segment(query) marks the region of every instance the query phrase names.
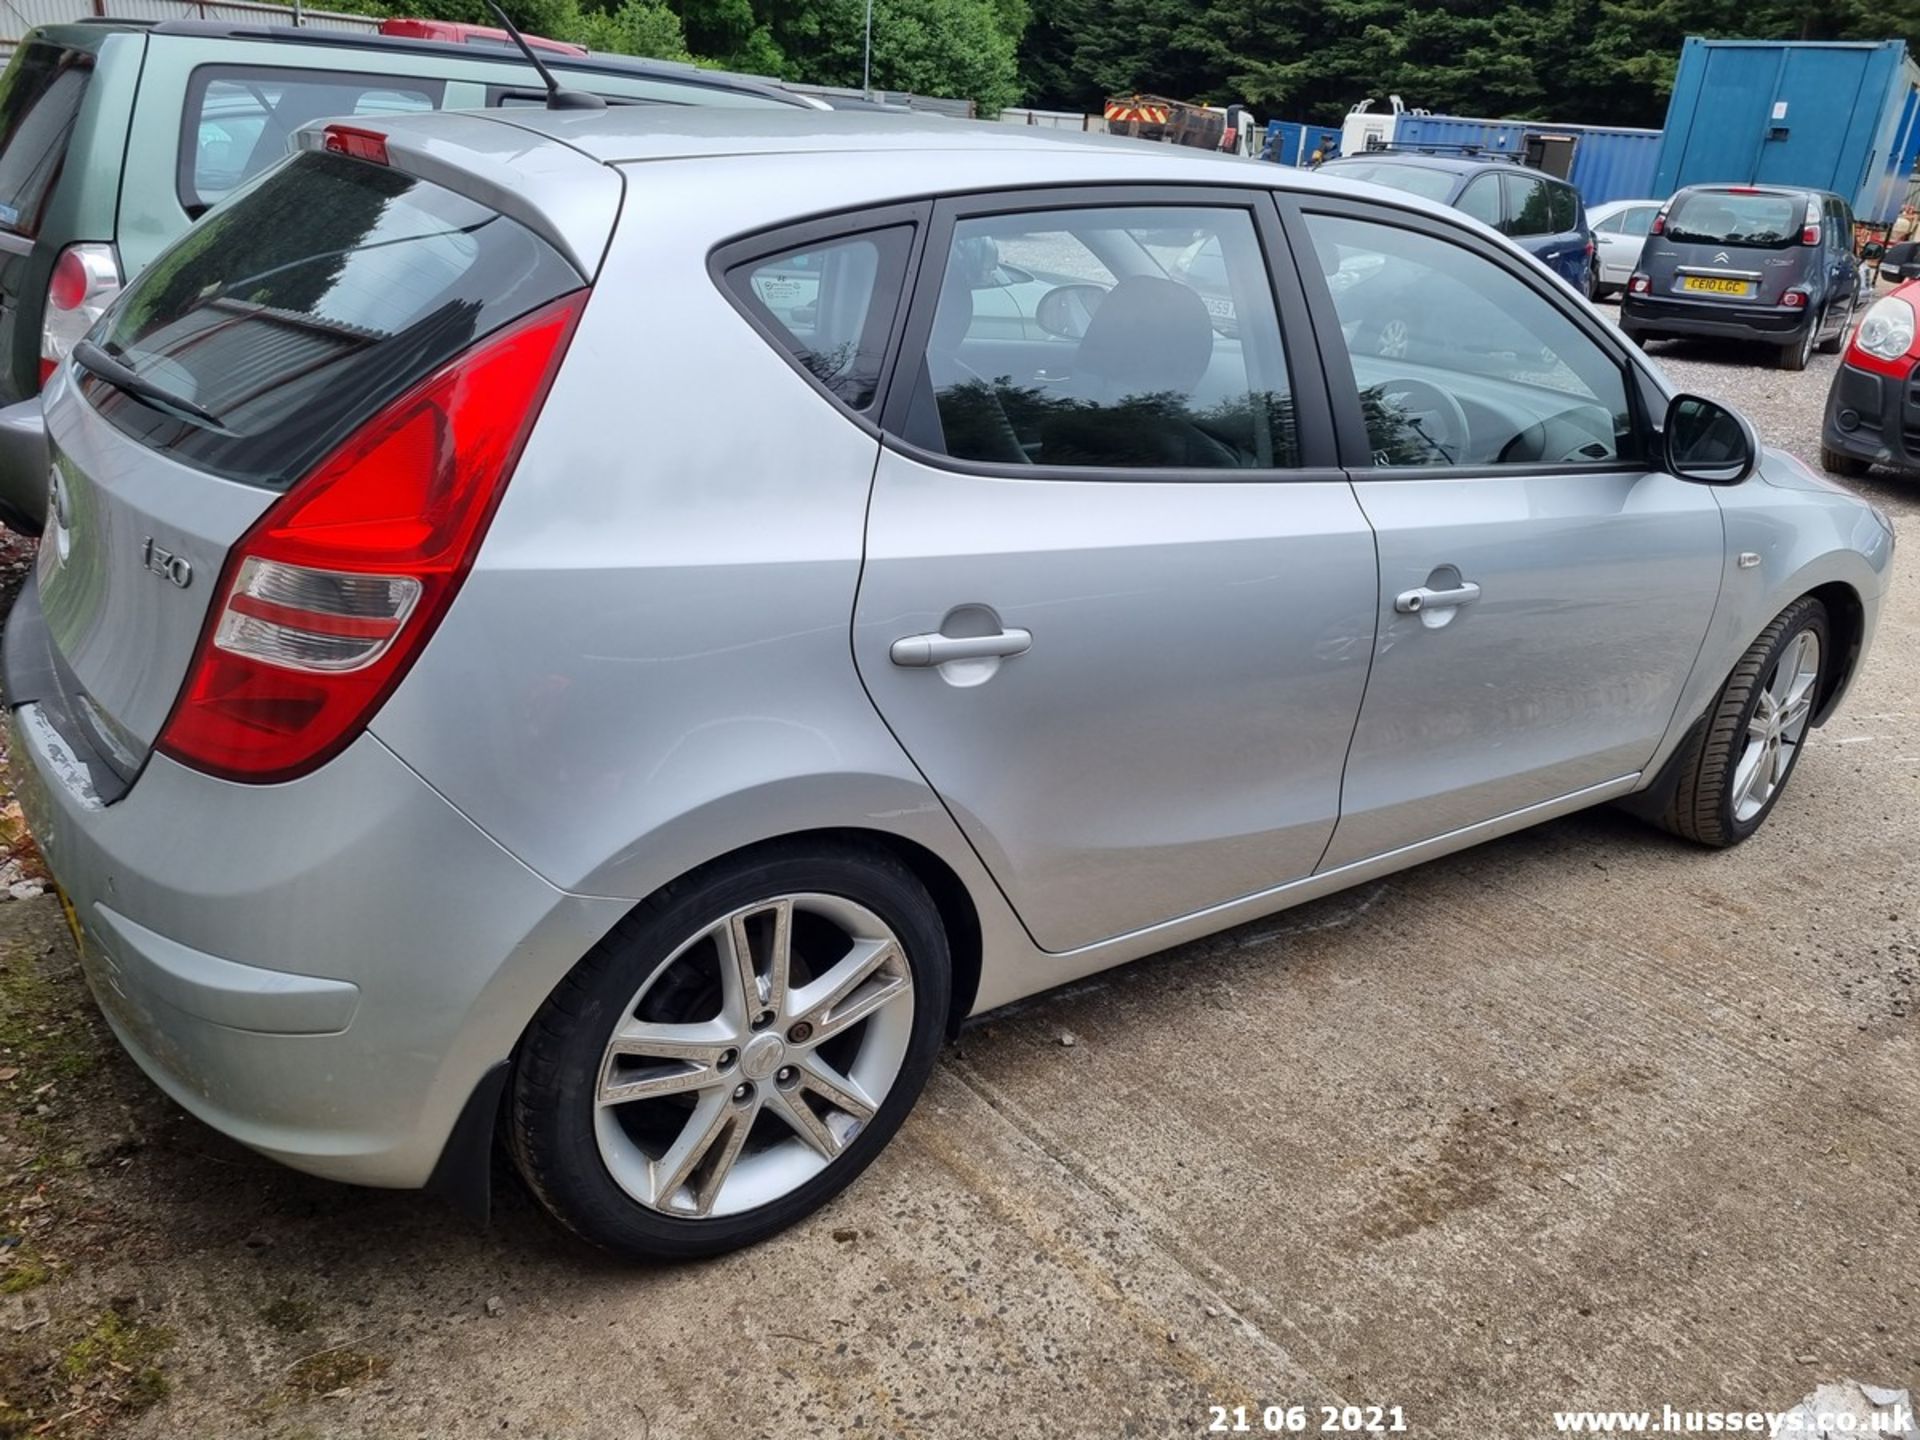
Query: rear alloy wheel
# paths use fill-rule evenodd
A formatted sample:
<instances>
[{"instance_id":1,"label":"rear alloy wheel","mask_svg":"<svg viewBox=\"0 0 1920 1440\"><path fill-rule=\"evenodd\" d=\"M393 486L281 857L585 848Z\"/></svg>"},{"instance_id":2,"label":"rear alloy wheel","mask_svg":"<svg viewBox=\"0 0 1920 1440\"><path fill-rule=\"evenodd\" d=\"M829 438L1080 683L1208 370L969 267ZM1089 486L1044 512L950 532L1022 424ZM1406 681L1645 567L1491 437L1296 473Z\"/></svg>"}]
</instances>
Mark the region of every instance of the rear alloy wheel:
<instances>
[{"instance_id":1,"label":"rear alloy wheel","mask_svg":"<svg viewBox=\"0 0 1920 1440\"><path fill-rule=\"evenodd\" d=\"M1674 833L1718 849L1744 841L1759 828L1786 786L1802 750L1830 648L1827 612L1819 600L1803 596L1774 620L1755 641L1734 670L1707 720L1687 739L1679 783L1661 825Z\"/></svg>"},{"instance_id":2,"label":"rear alloy wheel","mask_svg":"<svg viewBox=\"0 0 1920 1440\"><path fill-rule=\"evenodd\" d=\"M1814 351L1818 333L1822 326L1823 315L1817 314L1810 317L1805 329L1778 352L1778 368L1789 371L1804 371Z\"/></svg>"},{"instance_id":3,"label":"rear alloy wheel","mask_svg":"<svg viewBox=\"0 0 1920 1440\"><path fill-rule=\"evenodd\" d=\"M1822 354L1839 354L1845 346L1856 314L1858 302L1856 298L1849 299L1845 316L1832 337L1819 342L1818 349Z\"/></svg>"},{"instance_id":4,"label":"rear alloy wheel","mask_svg":"<svg viewBox=\"0 0 1920 1440\"><path fill-rule=\"evenodd\" d=\"M944 1030L949 984L949 956L935 907L916 877L885 851L852 846L804 854L779 854L692 875L644 903L564 981L530 1027L515 1070L509 1137L520 1169L538 1198L564 1226L593 1243L633 1256L679 1259L714 1254L765 1238L812 1212L851 1182L891 1137L924 1085Z\"/></svg>"}]
</instances>

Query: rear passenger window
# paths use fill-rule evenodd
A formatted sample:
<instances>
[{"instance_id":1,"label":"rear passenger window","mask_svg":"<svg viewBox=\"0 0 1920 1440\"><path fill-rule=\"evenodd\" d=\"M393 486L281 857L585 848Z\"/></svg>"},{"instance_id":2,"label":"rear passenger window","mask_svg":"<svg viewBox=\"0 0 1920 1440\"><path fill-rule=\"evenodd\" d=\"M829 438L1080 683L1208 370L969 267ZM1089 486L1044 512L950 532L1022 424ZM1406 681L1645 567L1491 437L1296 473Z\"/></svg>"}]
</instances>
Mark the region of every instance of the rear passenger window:
<instances>
[{"instance_id":1,"label":"rear passenger window","mask_svg":"<svg viewBox=\"0 0 1920 1440\"><path fill-rule=\"evenodd\" d=\"M1505 175L1503 181L1507 194L1505 233L1514 236L1532 236L1550 233L1550 210L1545 183L1529 176Z\"/></svg>"},{"instance_id":2,"label":"rear passenger window","mask_svg":"<svg viewBox=\"0 0 1920 1440\"><path fill-rule=\"evenodd\" d=\"M92 56L42 43L26 44L16 53L0 79L0 225L26 237L36 234L44 204L61 169L74 124L92 74Z\"/></svg>"},{"instance_id":3,"label":"rear passenger window","mask_svg":"<svg viewBox=\"0 0 1920 1440\"><path fill-rule=\"evenodd\" d=\"M177 189L182 205L195 217L245 181L287 155L292 134L310 122L327 118L414 113L438 107L445 89L441 81L389 76L232 66L204 66L195 70L188 87Z\"/></svg>"},{"instance_id":4,"label":"rear passenger window","mask_svg":"<svg viewBox=\"0 0 1920 1440\"><path fill-rule=\"evenodd\" d=\"M1571 188L1559 185L1548 185L1551 229L1555 233L1571 232L1577 224L1577 195Z\"/></svg>"},{"instance_id":5,"label":"rear passenger window","mask_svg":"<svg viewBox=\"0 0 1920 1440\"><path fill-rule=\"evenodd\" d=\"M903 225L830 240L735 265L726 272L726 282L734 296L816 381L857 412L870 408L875 398L887 341L900 298L912 236L912 227Z\"/></svg>"},{"instance_id":6,"label":"rear passenger window","mask_svg":"<svg viewBox=\"0 0 1920 1440\"><path fill-rule=\"evenodd\" d=\"M1282 340L1254 222L1247 212L1224 208L1132 207L1069 209L965 219L956 224L941 276L927 349L903 374L914 374L904 436L922 447L960 460L1000 465L1223 470L1290 467L1298 464L1297 439Z\"/></svg>"}]
</instances>

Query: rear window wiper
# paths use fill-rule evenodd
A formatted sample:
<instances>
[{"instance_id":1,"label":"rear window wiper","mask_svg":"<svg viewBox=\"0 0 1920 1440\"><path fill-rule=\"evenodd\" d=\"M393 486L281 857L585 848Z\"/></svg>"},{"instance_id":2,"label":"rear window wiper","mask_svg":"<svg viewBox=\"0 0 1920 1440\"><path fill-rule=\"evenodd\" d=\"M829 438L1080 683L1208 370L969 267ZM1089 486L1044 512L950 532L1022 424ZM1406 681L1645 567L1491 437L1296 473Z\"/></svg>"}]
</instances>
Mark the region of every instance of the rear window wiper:
<instances>
[{"instance_id":1,"label":"rear window wiper","mask_svg":"<svg viewBox=\"0 0 1920 1440\"><path fill-rule=\"evenodd\" d=\"M181 396L142 376L91 341L81 340L73 348L73 358L81 368L115 388L143 400L157 408L226 434L226 426L220 417L191 399Z\"/></svg>"}]
</instances>

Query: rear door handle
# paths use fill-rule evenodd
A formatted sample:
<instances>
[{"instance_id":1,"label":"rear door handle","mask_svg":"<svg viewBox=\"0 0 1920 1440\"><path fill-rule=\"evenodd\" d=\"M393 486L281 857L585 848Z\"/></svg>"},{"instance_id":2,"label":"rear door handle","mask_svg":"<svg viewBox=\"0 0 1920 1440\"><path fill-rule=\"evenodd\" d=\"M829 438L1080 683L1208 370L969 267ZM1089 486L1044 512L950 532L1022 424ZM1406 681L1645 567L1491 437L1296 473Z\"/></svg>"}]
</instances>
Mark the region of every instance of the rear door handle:
<instances>
[{"instance_id":1,"label":"rear door handle","mask_svg":"<svg viewBox=\"0 0 1920 1440\"><path fill-rule=\"evenodd\" d=\"M1031 631L1021 628L1007 628L997 633L980 636L948 636L938 632L899 638L890 646L890 658L895 665L914 668L939 666L953 661L988 658L1007 658L1025 653L1032 645Z\"/></svg>"},{"instance_id":2,"label":"rear door handle","mask_svg":"<svg viewBox=\"0 0 1920 1440\"><path fill-rule=\"evenodd\" d=\"M1418 614L1424 611L1456 607L1471 603L1480 597L1481 587L1473 582L1463 582L1460 586L1448 589L1433 589L1422 586L1402 592L1395 599L1395 611L1404 614Z\"/></svg>"}]
</instances>

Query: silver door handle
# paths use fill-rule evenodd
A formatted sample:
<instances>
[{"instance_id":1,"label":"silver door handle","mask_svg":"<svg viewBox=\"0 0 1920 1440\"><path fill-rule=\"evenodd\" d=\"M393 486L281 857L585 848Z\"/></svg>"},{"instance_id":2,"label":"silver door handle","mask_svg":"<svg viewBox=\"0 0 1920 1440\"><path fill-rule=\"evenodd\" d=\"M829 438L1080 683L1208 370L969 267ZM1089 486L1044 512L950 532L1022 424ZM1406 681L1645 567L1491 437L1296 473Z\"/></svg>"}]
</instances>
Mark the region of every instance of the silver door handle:
<instances>
[{"instance_id":1,"label":"silver door handle","mask_svg":"<svg viewBox=\"0 0 1920 1440\"><path fill-rule=\"evenodd\" d=\"M1395 600L1395 611L1405 614L1417 614L1427 610L1456 607L1473 602L1480 597L1481 587L1474 583L1466 582L1455 588L1438 590L1425 587L1419 587L1400 593Z\"/></svg>"},{"instance_id":2,"label":"silver door handle","mask_svg":"<svg viewBox=\"0 0 1920 1440\"><path fill-rule=\"evenodd\" d=\"M962 660L1017 656L1031 648L1032 638L1030 631L1019 628L1008 628L998 633L981 636L952 637L937 632L899 638L890 646L890 658L894 664L905 667L931 667Z\"/></svg>"}]
</instances>

